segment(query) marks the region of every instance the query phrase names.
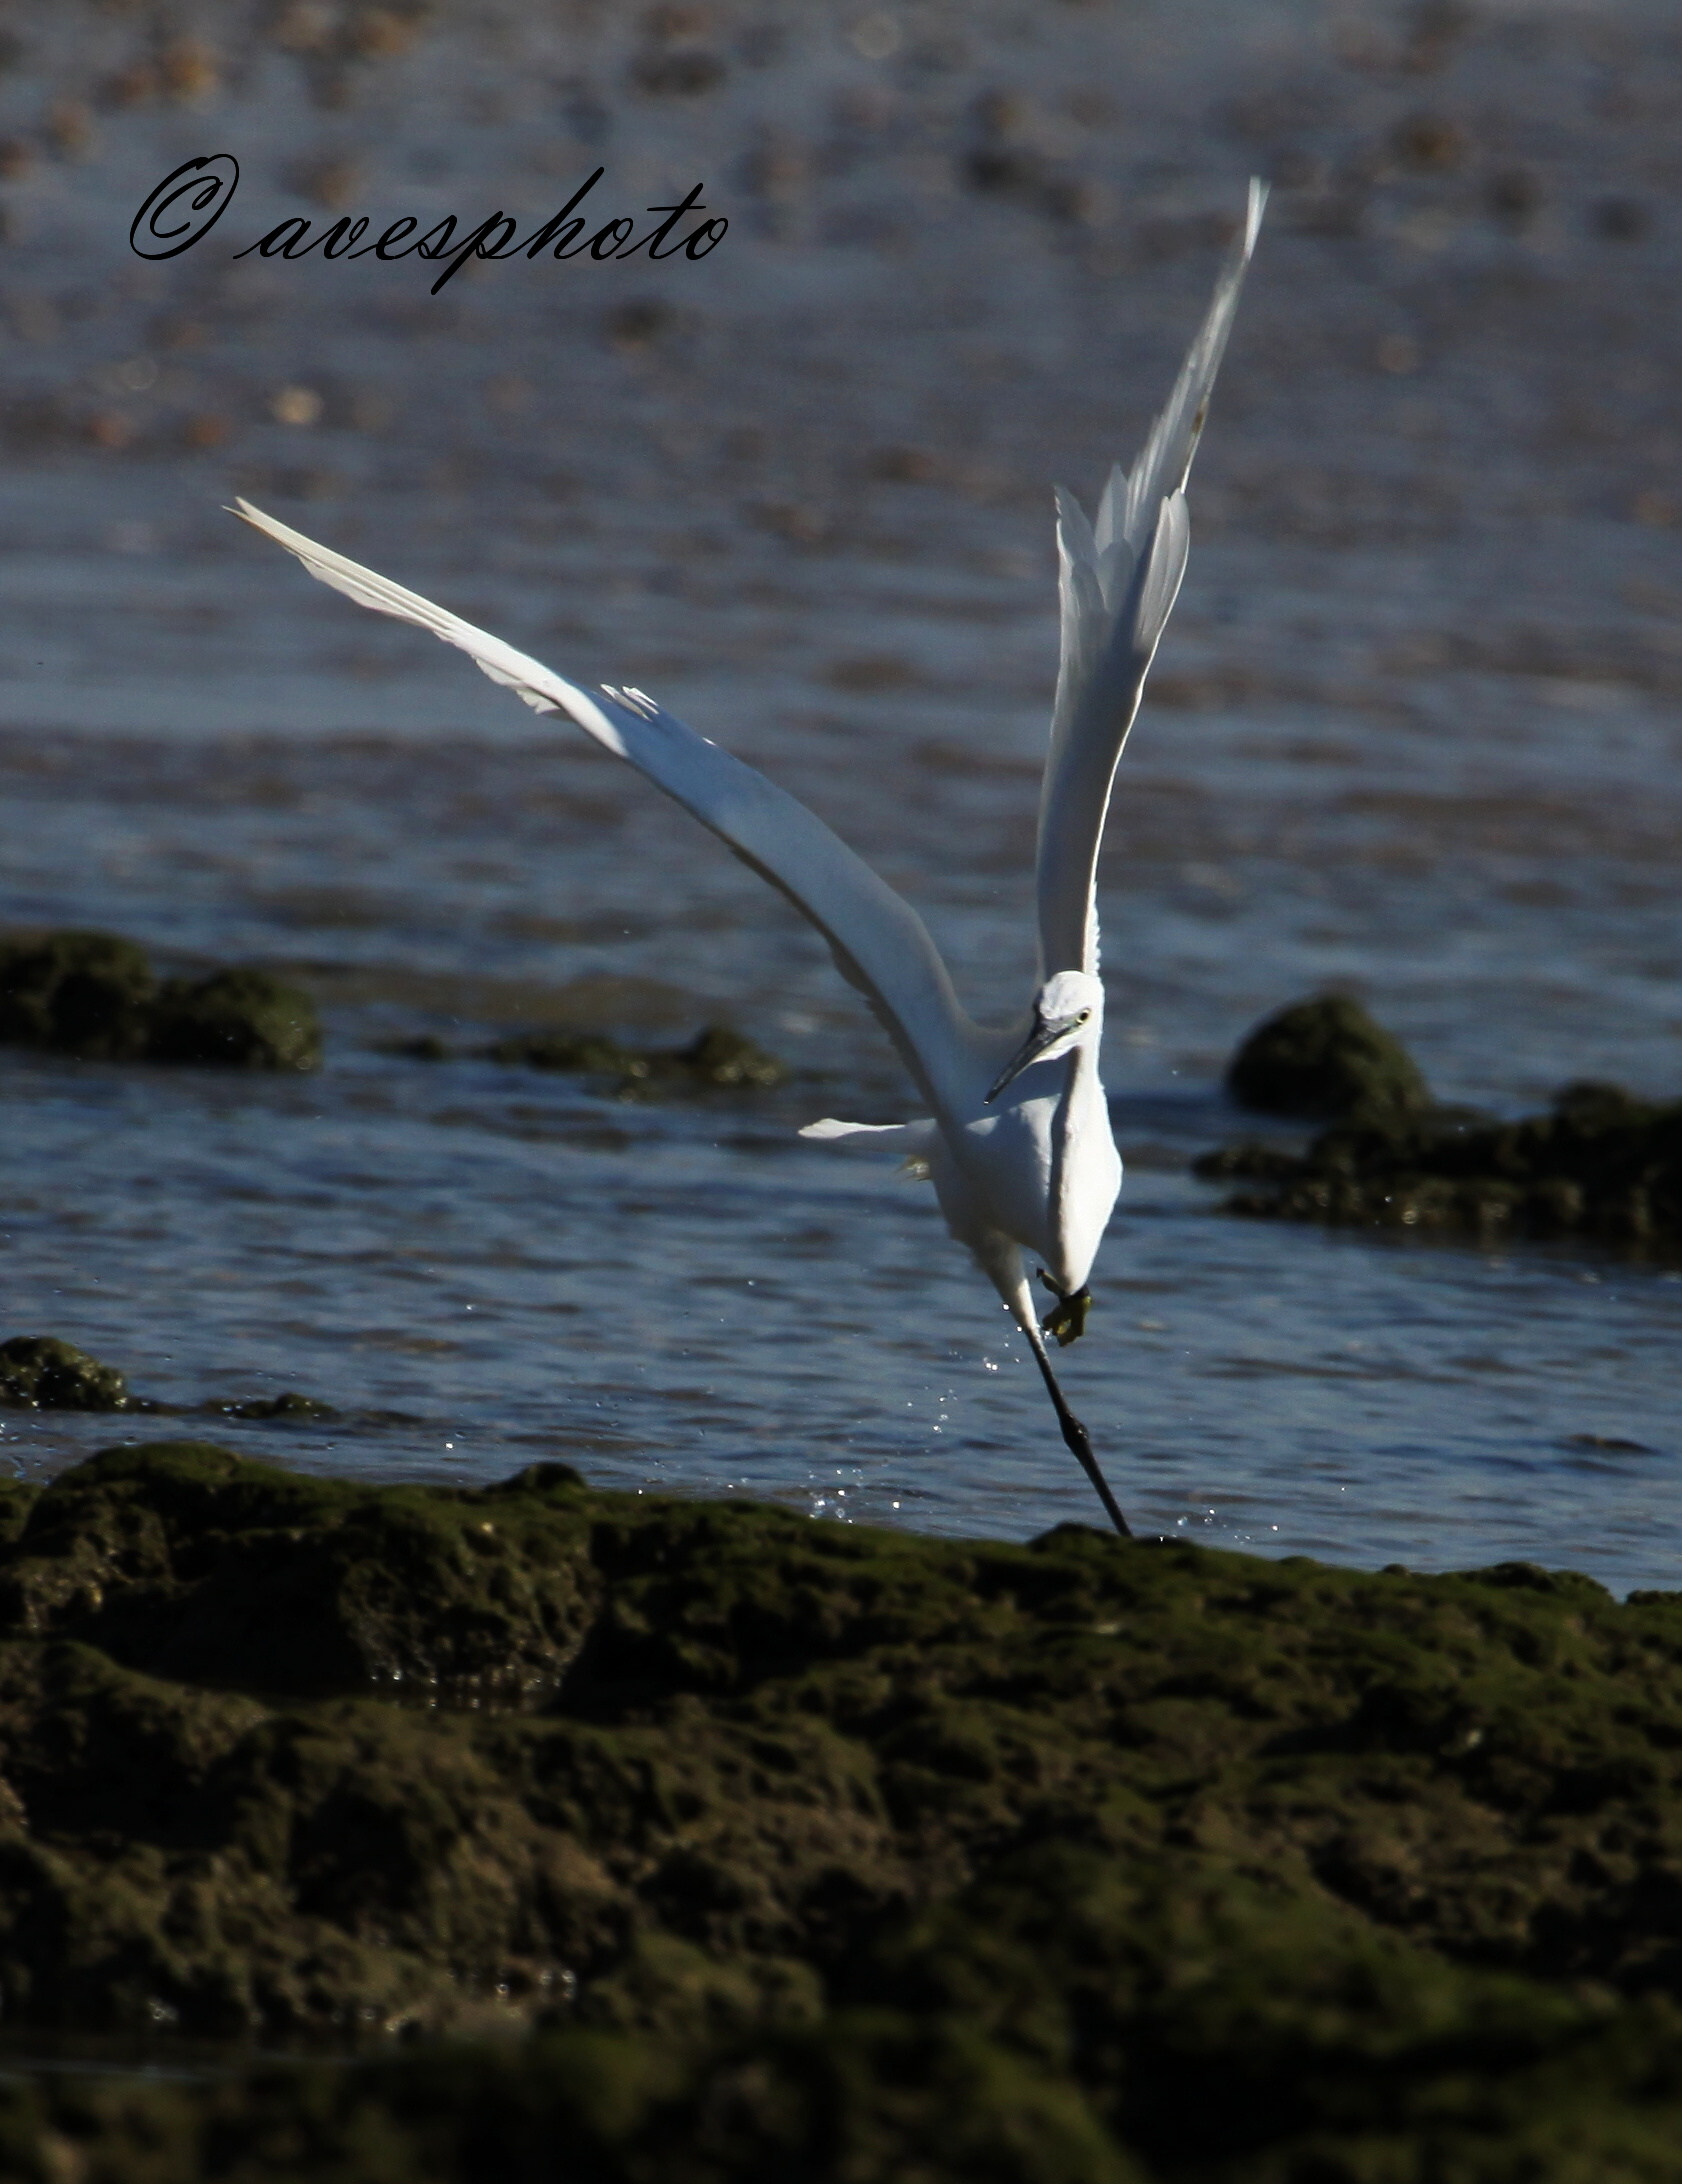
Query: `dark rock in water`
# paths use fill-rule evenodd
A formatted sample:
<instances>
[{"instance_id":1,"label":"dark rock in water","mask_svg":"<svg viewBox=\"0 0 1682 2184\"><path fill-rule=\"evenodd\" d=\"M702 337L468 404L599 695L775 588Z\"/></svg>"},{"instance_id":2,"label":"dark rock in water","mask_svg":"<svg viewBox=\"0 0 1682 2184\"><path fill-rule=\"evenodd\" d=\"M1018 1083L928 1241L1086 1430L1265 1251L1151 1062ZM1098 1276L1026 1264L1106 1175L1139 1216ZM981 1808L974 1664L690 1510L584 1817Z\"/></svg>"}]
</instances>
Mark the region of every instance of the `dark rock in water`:
<instances>
[{"instance_id":1,"label":"dark rock in water","mask_svg":"<svg viewBox=\"0 0 1682 2184\"><path fill-rule=\"evenodd\" d=\"M0 1344L0 1403L32 1408L107 1411L125 1409L130 1401L123 1375L59 1338L18 1336Z\"/></svg>"},{"instance_id":2,"label":"dark rock in water","mask_svg":"<svg viewBox=\"0 0 1682 2184\"><path fill-rule=\"evenodd\" d=\"M63 931L0 945L0 1041L37 1045L92 1059L134 1059L146 1050L156 979L144 951L127 939L99 932Z\"/></svg>"},{"instance_id":3,"label":"dark rock in water","mask_svg":"<svg viewBox=\"0 0 1682 2184\"><path fill-rule=\"evenodd\" d=\"M14 2173L102 2177L586 2178L601 2184L801 2179L1062 2184L1330 2178L1668 2176L1681 2138L1682 1593L1615 1602L1589 1579L1515 1563L1457 1577L1369 1574L1060 1527L1027 1547L879 1533L758 1506L594 1493L556 1464L478 1491L299 1478L196 1443L113 1450L40 1489L0 1487L0 1965L9 2027L277 2036L547 2027L532 2044L122 2087L53 2077L0 2087L0 2140Z\"/></svg>"},{"instance_id":4,"label":"dark rock in water","mask_svg":"<svg viewBox=\"0 0 1682 2184\"><path fill-rule=\"evenodd\" d=\"M650 1075L650 1054L623 1046L604 1034L550 1032L512 1035L493 1042L483 1050L485 1058L507 1065L568 1072L609 1072L628 1077Z\"/></svg>"},{"instance_id":5,"label":"dark rock in water","mask_svg":"<svg viewBox=\"0 0 1682 2184\"><path fill-rule=\"evenodd\" d=\"M148 1060L276 1070L311 1071L320 1065L322 1042L315 1009L308 995L260 969L230 969L196 980L169 980L159 991L146 1050Z\"/></svg>"},{"instance_id":6,"label":"dark rock in water","mask_svg":"<svg viewBox=\"0 0 1682 2184\"><path fill-rule=\"evenodd\" d=\"M1328 995L1294 1004L1264 1021L1242 1042L1227 1071L1226 1086L1236 1102L1255 1111L1318 1120L1343 1120L1379 1124L1395 1122L1426 1112L1432 1104L1423 1076L1400 1042L1376 1024L1360 1003L1346 996Z\"/></svg>"},{"instance_id":7,"label":"dark rock in water","mask_svg":"<svg viewBox=\"0 0 1682 2184\"><path fill-rule=\"evenodd\" d=\"M711 1025L683 1048L647 1050L628 1048L602 1034L548 1033L516 1035L496 1042L483 1051L494 1061L551 1070L610 1073L618 1077L621 1091L660 1087L770 1088L784 1082L788 1072L781 1062L729 1027Z\"/></svg>"},{"instance_id":8,"label":"dark rock in water","mask_svg":"<svg viewBox=\"0 0 1682 2184\"><path fill-rule=\"evenodd\" d=\"M286 1391L274 1396L212 1406L223 1415L248 1421L280 1421L309 1422L334 1419L339 1415L334 1406L294 1391Z\"/></svg>"},{"instance_id":9,"label":"dark rock in water","mask_svg":"<svg viewBox=\"0 0 1682 2184\"><path fill-rule=\"evenodd\" d=\"M676 1069L688 1074L696 1083L721 1087L750 1086L768 1088L786 1081L787 1069L781 1062L729 1027L716 1025L705 1027L687 1047L675 1051L669 1058Z\"/></svg>"},{"instance_id":10,"label":"dark rock in water","mask_svg":"<svg viewBox=\"0 0 1682 2184\"><path fill-rule=\"evenodd\" d=\"M422 1034L417 1036L383 1041L376 1044L374 1051L398 1058L428 1062L441 1062L451 1058L451 1050L445 1041L434 1034Z\"/></svg>"},{"instance_id":11,"label":"dark rock in water","mask_svg":"<svg viewBox=\"0 0 1682 2184\"><path fill-rule=\"evenodd\" d=\"M181 1415L181 1406L130 1395L123 1375L59 1338L19 1336L0 1344L0 1404L46 1409L69 1409ZM249 1421L309 1422L334 1420L339 1415L334 1405L288 1390L271 1397L205 1404L198 1407L220 1416Z\"/></svg>"},{"instance_id":12,"label":"dark rock in water","mask_svg":"<svg viewBox=\"0 0 1682 2184\"><path fill-rule=\"evenodd\" d=\"M313 1070L321 1060L321 1034L309 996L260 970L230 969L197 980L171 979L160 985L143 950L126 939L104 933L65 931L0 944L0 1042L30 1044L92 1060L137 1060L288 1070Z\"/></svg>"},{"instance_id":13,"label":"dark rock in water","mask_svg":"<svg viewBox=\"0 0 1682 2184\"><path fill-rule=\"evenodd\" d=\"M1682 1101L1649 1103L1609 1085L1578 1083L1557 1094L1551 1113L1505 1124L1443 1110L1388 1130L1338 1126L1321 1133L1301 1156L1260 1144L1237 1143L1201 1157L1193 1171L1208 1180L1239 1181L1255 1186L1229 1197L1226 1209L1241 1214L1338 1224L1468 1232L1488 1238L1511 1234L1545 1237L1578 1234L1669 1254L1682 1248Z\"/></svg>"},{"instance_id":14,"label":"dark rock in water","mask_svg":"<svg viewBox=\"0 0 1682 2184\"><path fill-rule=\"evenodd\" d=\"M684 1047L665 1049L631 1048L603 1033L555 1031L512 1034L474 1051L481 1057L506 1065L612 1076L620 1096L634 1096L642 1090L770 1088L787 1080L785 1065L728 1026L711 1025ZM435 1034L383 1042L376 1050L400 1058L431 1062L450 1059L451 1050Z\"/></svg>"}]
</instances>

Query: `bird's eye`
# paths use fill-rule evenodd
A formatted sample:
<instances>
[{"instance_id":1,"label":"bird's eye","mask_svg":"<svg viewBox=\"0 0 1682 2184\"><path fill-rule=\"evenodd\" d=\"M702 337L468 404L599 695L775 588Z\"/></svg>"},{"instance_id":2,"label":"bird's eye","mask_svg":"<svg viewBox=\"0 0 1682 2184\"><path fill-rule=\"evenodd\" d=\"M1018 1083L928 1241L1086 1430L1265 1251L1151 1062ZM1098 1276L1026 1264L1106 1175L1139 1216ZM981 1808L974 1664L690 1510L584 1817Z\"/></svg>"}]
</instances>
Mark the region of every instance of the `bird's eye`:
<instances>
[{"instance_id":1,"label":"bird's eye","mask_svg":"<svg viewBox=\"0 0 1682 2184\"><path fill-rule=\"evenodd\" d=\"M1081 1010L1077 1017L1077 1022L1083 1024L1089 1020L1092 1012L1089 1008Z\"/></svg>"}]
</instances>

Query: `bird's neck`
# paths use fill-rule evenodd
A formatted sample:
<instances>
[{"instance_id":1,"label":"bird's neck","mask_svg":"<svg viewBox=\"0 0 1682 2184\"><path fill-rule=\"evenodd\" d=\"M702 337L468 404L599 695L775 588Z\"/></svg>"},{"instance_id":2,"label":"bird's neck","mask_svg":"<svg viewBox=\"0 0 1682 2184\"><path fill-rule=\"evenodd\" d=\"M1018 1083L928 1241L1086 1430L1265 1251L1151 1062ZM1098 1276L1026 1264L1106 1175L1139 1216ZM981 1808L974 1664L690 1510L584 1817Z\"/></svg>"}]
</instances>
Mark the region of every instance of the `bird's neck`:
<instances>
[{"instance_id":1,"label":"bird's neck","mask_svg":"<svg viewBox=\"0 0 1682 2184\"><path fill-rule=\"evenodd\" d=\"M1071 1051L1066 1107L1074 1108L1081 1099L1101 1090L1099 1083L1099 1038L1094 1033Z\"/></svg>"},{"instance_id":2,"label":"bird's neck","mask_svg":"<svg viewBox=\"0 0 1682 2184\"><path fill-rule=\"evenodd\" d=\"M1051 1273L1054 1280L1076 1288L1085 1275L1077 1240L1088 1225L1081 1199L1090 1178L1085 1165L1094 1141L1095 1119L1107 1130L1107 1116L1099 1074L1096 1042L1087 1042L1070 1053L1063 1094L1055 1109L1050 1133Z\"/></svg>"},{"instance_id":3,"label":"bird's neck","mask_svg":"<svg viewBox=\"0 0 1682 2184\"><path fill-rule=\"evenodd\" d=\"M1053 1125L1054 1158L1056 1162L1060 1187L1065 1164L1063 1155L1071 1140L1080 1134L1095 1102L1102 1108L1103 1094L1098 1072L1098 1045L1096 1039L1083 1042L1069 1053L1063 1098L1058 1103Z\"/></svg>"}]
</instances>

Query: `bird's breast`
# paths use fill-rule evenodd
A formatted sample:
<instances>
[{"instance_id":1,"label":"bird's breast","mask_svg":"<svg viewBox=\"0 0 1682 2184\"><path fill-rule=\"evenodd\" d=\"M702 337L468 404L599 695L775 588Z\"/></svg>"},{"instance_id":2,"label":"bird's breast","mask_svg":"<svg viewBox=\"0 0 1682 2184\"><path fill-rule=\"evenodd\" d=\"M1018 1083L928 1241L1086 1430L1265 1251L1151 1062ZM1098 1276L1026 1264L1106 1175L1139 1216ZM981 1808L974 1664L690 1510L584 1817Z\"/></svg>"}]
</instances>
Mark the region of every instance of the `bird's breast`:
<instances>
[{"instance_id":1,"label":"bird's breast","mask_svg":"<svg viewBox=\"0 0 1682 2184\"><path fill-rule=\"evenodd\" d=\"M985 1108L946 1133L953 1156L988 1225L1005 1232L1033 1251L1045 1252L1053 1204L1054 1130L1059 1100L1055 1097L1033 1097Z\"/></svg>"},{"instance_id":2,"label":"bird's breast","mask_svg":"<svg viewBox=\"0 0 1682 2184\"><path fill-rule=\"evenodd\" d=\"M989 1227L1001 1230L1038 1258L1061 1288L1076 1290L1085 1282L1120 1189L1121 1165L1110 1128L1105 1098L1094 1068L1071 1068L1057 1089L983 1106L946 1129L947 1142L979 1215Z\"/></svg>"}]
</instances>

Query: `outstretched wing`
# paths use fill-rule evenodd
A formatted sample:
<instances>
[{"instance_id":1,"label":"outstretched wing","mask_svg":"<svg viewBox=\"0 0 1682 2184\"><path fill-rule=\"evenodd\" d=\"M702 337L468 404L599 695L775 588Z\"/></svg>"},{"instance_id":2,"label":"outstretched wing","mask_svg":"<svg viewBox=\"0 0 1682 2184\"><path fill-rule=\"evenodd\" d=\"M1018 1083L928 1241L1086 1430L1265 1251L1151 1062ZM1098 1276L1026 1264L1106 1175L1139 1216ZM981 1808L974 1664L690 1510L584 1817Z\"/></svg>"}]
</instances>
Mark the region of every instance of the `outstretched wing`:
<instances>
[{"instance_id":1,"label":"outstretched wing","mask_svg":"<svg viewBox=\"0 0 1682 2184\"><path fill-rule=\"evenodd\" d=\"M310 573L366 608L414 623L467 653L484 673L540 713L562 713L604 747L642 772L722 839L736 855L783 893L824 935L844 976L864 994L931 1104L947 1106L986 1065L993 1046L962 1010L932 939L917 914L826 826L789 795L636 690L587 692L505 643L402 587L299 534L242 500L234 512L298 556Z\"/></svg>"},{"instance_id":2,"label":"outstretched wing","mask_svg":"<svg viewBox=\"0 0 1682 2184\"><path fill-rule=\"evenodd\" d=\"M1057 492L1062 654L1040 810L1037 885L1043 972L1098 969L1098 940L1093 897L1096 866L1114 775L1155 650L1183 579L1190 537L1184 490L1257 235L1267 190L1252 180L1244 226L1218 279L1212 302L1166 406L1155 422L1131 474L1114 468L1093 526L1071 494Z\"/></svg>"}]
</instances>

